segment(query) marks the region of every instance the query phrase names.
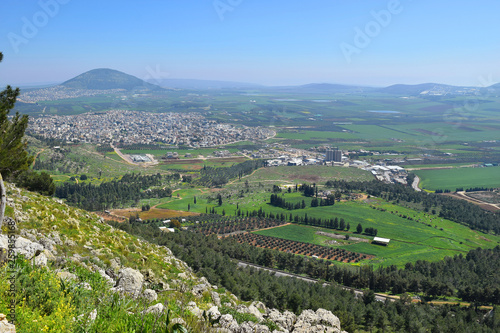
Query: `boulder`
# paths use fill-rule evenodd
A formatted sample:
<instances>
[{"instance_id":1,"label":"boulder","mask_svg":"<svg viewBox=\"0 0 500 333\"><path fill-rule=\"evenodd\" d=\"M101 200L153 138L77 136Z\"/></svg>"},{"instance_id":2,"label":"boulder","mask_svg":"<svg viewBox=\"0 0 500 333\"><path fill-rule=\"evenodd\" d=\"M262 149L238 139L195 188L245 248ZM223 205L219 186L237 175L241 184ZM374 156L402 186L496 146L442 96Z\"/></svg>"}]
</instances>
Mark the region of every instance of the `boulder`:
<instances>
[{"instance_id":1,"label":"boulder","mask_svg":"<svg viewBox=\"0 0 500 333\"><path fill-rule=\"evenodd\" d=\"M107 275L103 269L95 265L93 265L94 270L98 272L101 277L103 277L106 282L112 286L115 286L116 284L115 280L114 280L109 276Z\"/></svg>"},{"instance_id":2,"label":"boulder","mask_svg":"<svg viewBox=\"0 0 500 333\"><path fill-rule=\"evenodd\" d=\"M219 326L224 329L228 332L238 332L240 328L236 320L234 319L233 318L231 314L225 314L220 317Z\"/></svg>"},{"instance_id":3,"label":"boulder","mask_svg":"<svg viewBox=\"0 0 500 333\"><path fill-rule=\"evenodd\" d=\"M35 257L34 264L37 266L47 266L47 262L48 260L46 255L42 252L41 254Z\"/></svg>"},{"instance_id":4,"label":"boulder","mask_svg":"<svg viewBox=\"0 0 500 333\"><path fill-rule=\"evenodd\" d=\"M208 290L210 286L211 285L204 284L200 284L193 287L192 292L196 297L202 297L204 292Z\"/></svg>"},{"instance_id":5,"label":"boulder","mask_svg":"<svg viewBox=\"0 0 500 333\"><path fill-rule=\"evenodd\" d=\"M319 309L315 312L309 309L303 311L298 318L294 326L293 332L303 333L310 332L318 332L337 333L341 333L340 324L340 320L335 316L331 312L324 309Z\"/></svg>"},{"instance_id":6,"label":"boulder","mask_svg":"<svg viewBox=\"0 0 500 333\"><path fill-rule=\"evenodd\" d=\"M338 317L337 317L330 311L321 308L316 311L316 313L319 318L321 324L323 324L331 326L338 329L340 332L340 321Z\"/></svg>"},{"instance_id":7,"label":"boulder","mask_svg":"<svg viewBox=\"0 0 500 333\"><path fill-rule=\"evenodd\" d=\"M207 312L207 316L212 319L216 319L220 317L221 315L219 311L217 306L212 306Z\"/></svg>"},{"instance_id":8,"label":"boulder","mask_svg":"<svg viewBox=\"0 0 500 333\"><path fill-rule=\"evenodd\" d=\"M198 308L196 303L192 301L188 303L187 308L191 313L199 318L203 317L202 316L203 311Z\"/></svg>"},{"instance_id":9,"label":"boulder","mask_svg":"<svg viewBox=\"0 0 500 333\"><path fill-rule=\"evenodd\" d=\"M14 250L16 255L24 255L26 259L31 259L36 255L40 253L44 250L44 248L41 244L33 242L23 237L18 237L15 242L15 248Z\"/></svg>"},{"instance_id":10,"label":"boulder","mask_svg":"<svg viewBox=\"0 0 500 333\"><path fill-rule=\"evenodd\" d=\"M15 325L9 323L7 319L5 314L0 314L0 333L15 333L16 331Z\"/></svg>"},{"instance_id":11,"label":"boulder","mask_svg":"<svg viewBox=\"0 0 500 333\"><path fill-rule=\"evenodd\" d=\"M141 291L144 280L143 275L138 271L134 269L130 268L124 268L119 271L117 283L115 287L120 290L127 294L131 295L133 297L137 297Z\"/></svg>"},{"instance_id":12,"label":"boulder","mask_svg":"<svg viewBox=\"0 0 500 333\"><path fill-rule=\"evenodd\" d=\"M41 237L43 238L39 239L39 243L47 250L52 252L53 251L54 251L55 242L46 237Z\"/></svg>"},{"instance_id":13,"label":"boulder","mask_svg":"<svg viewBox=\"0 0 500 333\"><path fill-rule=\"evenodd\" d=\"M143 298L147 300L147 301L151 303L152 302L156 301L158 296L157 297L157 293L154 290L150 289L145 289L143 293Z\"/></svg>"},{"instance_id":14,"label":"boulder","mask_svg":"<svg viewBox=\"0 0 500 333\"><path fill-rule=\"evenodd\" d=\"M270 333L270 331L268 327L264 325L257 324L252 322L244 322L240 325L240 329L239 332L244 333Z\"/></svg>"},{"instance_id":15,"label":"boulder","mask_svg":"<svg viewBox=\"0 0 500 333\"><path fill-rule=\"evenodd\" d=\"M61 272L57 272L57 276L61 279L66 281L77 280L77 276L75 274L65 271L59 271Z\"/></svg>"},{"instance_id":16,"label":"boulder","mask_svg":"<svg viewBox=\"0 0 500 333\"><path fill-rule=\"evenodd\" d=\"M290 331L292 330L297 319L296 315L292 312L286 311L282 314L277 310L273 309L269 311L268 316L269 320L273 321L284 329Z\"/></svg>"},{"instance_id":17,"label":"boulder","mask_svg":"<svg viewBox=\"0 0 500 333\"><path fill-rule=\"evenodd\" d=\"M141 272L143 274L145 281L152 283L155 282L155 276L154 272L150 269L147 269Z\"/></svg>"},{"instance_id":18,"label":"boulder","mask_svg":"<svg viewBox=\"0 0 500 333\"><path fill-rule=\"evenodd\" d=\"M265 312L267 310L265 304L259 301L255 301L250 304L254 306L258 309L261 310L263 310Z\"/></svg>"},{"instance_id":19,"label":"boulder","mask_svg":"<svg viewBox=\"0 0 500 333\"><path fill-rule=\"evenodd\" d=\"M148 307L145 311L145 313L152 313L157 315L161 314L164 310L164 305L161 303L156 303L158 304Z\"/></svg>"},{"instance_id":20,"label":"boulder","mask_svg":"<svg viewBox=\"0 0 500 333\"><path fill-rule=\"evenodd\" d=\"M247 309L247 313L254 315L259 321L259 322L263 320L263 315L254 305L250 305Z\"/></svg>"},{"instance_id":21,"label":"boulder","mask_svg":"<svg viewBox=\"0 0 500 333\"><path fill-rule=\"evenodd\" d=\"M213 291L212 290L211 295L212 299L215 305L219 307L221 306L221 303L220 296L217 292Z\"/></svg>"}]
</instances>

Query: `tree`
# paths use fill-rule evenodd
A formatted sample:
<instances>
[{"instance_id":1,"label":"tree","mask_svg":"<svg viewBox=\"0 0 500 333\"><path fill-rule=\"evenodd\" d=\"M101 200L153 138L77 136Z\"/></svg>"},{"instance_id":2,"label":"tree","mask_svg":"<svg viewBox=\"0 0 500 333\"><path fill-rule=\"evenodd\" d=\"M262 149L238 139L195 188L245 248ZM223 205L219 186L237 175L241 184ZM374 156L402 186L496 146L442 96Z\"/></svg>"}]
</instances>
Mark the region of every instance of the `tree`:
<instances>
[{"instance_id":1,"label":"tree","mask_svg":"<svg viewBox=\"0 0 500 333\"><path fill-rule=\"evenodd\" d=\"M14 107L17 98L20 92L19 88L13 89L8 85L0 94L0 228L2 224L5 210L6 200L6 193L3 179L15 174L20 171L27 170L33 159L26 150L27 144L26 140L23 140L25 131L28 125L28 115L21 116L18 112L10 120L8 116L10 112ZM0 63L3 59L3 55L0 51Z\"/></svg>"},{"instance_id":2,"label":"tree","mask_svg":"<svg viewBox=\"0 0 500 333\"><path fill-rule=\"evenodd\" d=\"M359 234L361 234L363 230L363 228L361 224L360 223L357 225L356 232Z\"/></svg>"}]
</instances>

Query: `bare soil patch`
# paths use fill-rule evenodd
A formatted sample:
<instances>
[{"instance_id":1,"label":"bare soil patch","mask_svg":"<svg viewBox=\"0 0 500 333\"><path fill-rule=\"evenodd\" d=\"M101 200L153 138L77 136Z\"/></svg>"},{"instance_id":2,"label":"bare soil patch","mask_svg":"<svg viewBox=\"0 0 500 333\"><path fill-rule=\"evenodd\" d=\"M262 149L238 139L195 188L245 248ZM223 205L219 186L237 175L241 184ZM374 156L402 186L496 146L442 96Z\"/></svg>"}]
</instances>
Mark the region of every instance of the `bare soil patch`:
<instances>
[{"instance_id":1,"label":"bare soil patch","mask_svg":"<svg viewBox=\"0 0 500 333\"><path fill-rule=\"evenodd\" d=\"M152 208L148 211L142 211L138 208L130 208L126 209L122 209L112 210L110 214L127 219L131 216L138 214L140 218L144 220L153 219L165 219L175 217L189 216L193 216L200 215L199 213L195 213L182 211L172 210L168 209Z\"/></svg>"}]
</instances>

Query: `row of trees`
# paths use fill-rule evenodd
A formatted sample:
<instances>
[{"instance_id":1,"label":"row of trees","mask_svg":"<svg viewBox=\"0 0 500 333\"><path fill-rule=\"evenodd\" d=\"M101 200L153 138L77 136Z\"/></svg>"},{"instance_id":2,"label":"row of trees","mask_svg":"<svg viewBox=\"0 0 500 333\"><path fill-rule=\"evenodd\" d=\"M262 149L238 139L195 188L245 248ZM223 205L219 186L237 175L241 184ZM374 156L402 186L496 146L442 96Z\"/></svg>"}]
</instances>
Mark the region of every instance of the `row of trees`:
<instances>
[{"instance_id":1,"label":"row of trees","mask_svg":"<svg viewBox=\"0 0 500 333\"><path fill-rule=\"evenodd\" d=\"M220 187L228 183L231 179L240 178L251 173L255 170L261 167L265 166L265 160L247 160L247 161L227 167L220 168L210 167L204 166L204 168L200 170L200 177L196 179L195 183L202 186L213 187Z\"/></svg>"}]
</instances>

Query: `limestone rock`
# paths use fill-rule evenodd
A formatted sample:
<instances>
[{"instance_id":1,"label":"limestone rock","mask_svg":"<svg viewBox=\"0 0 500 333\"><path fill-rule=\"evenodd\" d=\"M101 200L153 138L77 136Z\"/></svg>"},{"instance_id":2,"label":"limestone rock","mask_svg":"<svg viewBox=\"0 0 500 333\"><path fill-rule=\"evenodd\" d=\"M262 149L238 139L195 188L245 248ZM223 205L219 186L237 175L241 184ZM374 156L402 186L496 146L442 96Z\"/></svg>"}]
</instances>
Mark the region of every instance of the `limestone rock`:
<instances>
[{"instance_id":1,"label":"limestone rock","mask_svg":"<svg viewBox=\"0 0 500 333\"><path fill-rule=\"evenodd\" d=\"M195 302L192 301L188 303L187 308L191 313L199 318L203 317L202 316L203 311L198 308Z\"/></svg>"},{"instance_id":2,"label":"limestone rock","mask_svg":"<svg viewBox=\"0 0 500 333\"><path fill-rule=\"evenodd\" d=\"M161 303L156 303L158 304L149 307L144 311L147 313L152 313L157 315L161 314L164 310L164 305Z\"/></svg>"},{"instance_id":3,"label":"limestone rock","mask_svg":"<svg viewBox=\"0 0 500 333\"><path fill-rule=\"evenodd\" d=\"M216 319L220 317L221 315L219 311L217 306L212 306L207 312L207 316L212 319Z\"/></svg>"},{"instance_id":4,"label":"limestone rock","mask_svg":"<svg viewBox=\"0 0 500 333\"><path fill-rule=\"evenodd\" d=\"M157 297L157 293L154 290L150 289L145 289L143 293L143 298L147 300L147 301L151 303L152 302L156 301L158 296Z\"/></svg>"},{"instance_id":5,"label":"limestone rock","mask_svg":"<svg viewBox=\"0 0 500 333\"><path fill-rule=\"evenodd\" d=\"M153 271L151 269L147 269L141 272L143 274L145 281L152 283L153 283L155 279L155 275Z\"/></svg>"},{"instance_id":6,"label":"limestone rock","mask_svg":"<svg viewBox=\"0 0 500 333\"><path fill-rule=\"evenodd\" d=\"M261 310L263 310L265 312L267 310L265 304L259 301L255 301L250 304L254 306L258 309Z\"/></svg>"},{"instance_id":7,"label":"limestone rock","mask_svg":"<svg viewBox=\"0 0 500 333\"><path fill-rule=\"evenodd\" d=\"M57 276L63 280L69 281L72 280L77 280L77 276L75 274L65 271L61 271L57 273Z\"/></svg>"},{"instance_id":8,"label":"limestone rock","mask_svg":"<svg viewBox=\"0 0 500 333\"><path fill-rule=\"evenodd\" d=\"M316 312L320 320L320 323L324 324L329 325L340 330L340 322L339 318L332 314L332 312L324 309L319 308Z\"/></svg>"},{"instance_id":9,"label":"limestone rock","mask_svg":"<svg viewBox=\"0 0 500 333\"><path fill-rule=\"evenodd\" d=\"M7 319L5 314L0 314L0 333L15 333L16 331L15 325L9 323Z\"/></svg>"},{"instance_id":10,"label":"limestone rock","mask_svg":"<svg viewBox=\"0 0 500 333\"><path fill-rule=\"evenodd\" d=\"M225 314L220 317L219 326L224 329L228 332L238 332L240 328L236 320L234 319L233 318L231 314Z\"/></svg>"},{"instance_id":11,"label":"limestone rock","mask_svg":"<svg viewBox=\"0 0 500 333\"><path fill-rule=\"evenodd\" d=\"M247 313L254 315L259 321L259 322L263 320L263 315L254 305L250 305L247 309Z\"/></svg>"},{"instance_id":12,"label":"limestone rock","mask_svg":"<svg viewBox=\"0 0 500 333\"><path fill-rule=\"evenodd\" d=\"M138 271L134 269L130 268L124 268L119 271L119 275L116 287L126 293L133 297L137 297L141 291L144 280L143 275Z\"/></svg>"},{"instance_id":13,"label":"limestone rock","mask_svg":"<svg viewBox=\"0 0 500 333\"><path fill-rule=\"evenodd\" d=\"M95 265L93 265L94 270L98 272L101 276L102 277L107 281L107 283L113 286L117 285L116 284L115 280L114 280L109 276L107 275L103 269Z\"/></svg>"},{"instance_id":14,"label":"limestone rock","mask_svg":"<svg viewBox=\"0 0 500 333\"><path fill-rule=\"evenodd\" d=\"M43 253L42 253L36 257L35 258L34 264L37 266L47 266L47 256Z\"/></svg>"},{"instance_id":15,"label":"limestone rock","mask_svg":"<svg viewBox=\"0 0 500 333\"><path fill-rule=\"evenodd\" d=\"M303 311L297 319L297 321L294 326L293 332L301 333L312 332L340 333L341 332L339 319L335 316L329 311L323 309L319 309L315 312L309 309Z\"/></svg>"},{"instance_id":16,"label":"limestone rock","mask_svg":"<svg viewBox=\"0 0 500 333\"><path fill-rule=\"evenodd\" d=\"M200 284L193 287L192 292L196 297L202 297L203 293L208 290L208 289L210 285L204 284Z\"/></svg>"},{"instance_id":17,"label":"limestone rock","mask_svg":"<svg viewBox=\"0 0 500 333\"><path fill-rule=\"evenodd\" d=\"M49 239L53 241L54 243L58 245L62 245L63 243L60 238L59 233L60 232L54 231L49 235Z\"/></svg>"},{"instance_id":18,"label":"limestone rock","mask_svg":"<svg viewBox=\"0 0 500 333\"><path fill-rule=\"evenodd\" d=\"M118 271L120 270L121 266L120 259L118 258L112 258L110 261L110 265L113 270Z\"/></svg>"},{"instance_id":19,"label":"limestone rock","mask_svg":"<svg viewBox=\"0 0 500 333\"><path fill-rule=\"evenodd\" d=\"M220 295L217 292L213 291L212 290L211 295L212 299L216 306L220 307L221 305Z\"/></svg>"},{"instance_id":20,"label":"limestone rock","mask_svg":"<svg viewBox=\"0 0 500 333\"><path fill-rule=\"evenodd\" d=\"M269 319L277 324L283 328L290 331L292 330L297 319L296 315L292 312L286 311L282 314L277 310L273 309L269 311L268 316Z\"/></svg>"},{"instance_id":21,"label":"limestone rock","mask_svg":"<svg viewBox=\"0 0 500 333\"><path fill-rule=\"evenodd\" d=\"M15 250L16 255L21 255L21 254L25 256L25 258L30 259L34 257L37 253L41 253L44 249L42 245L38 243L33 242L23 237L18 237L15 243L15 247L14 252Z\"/></svg>"},{"instance_id":22,"label":"limestone rock","mask_svg":"<svg viewBox=\"0 0 500 333\"><path fill-rule=\"evenodd\" d=\"M55 242L46 237L42 237L39 241L40 244L47 250L52 251L50 252L54 251Z\"/></svg>"}]
</instances>

